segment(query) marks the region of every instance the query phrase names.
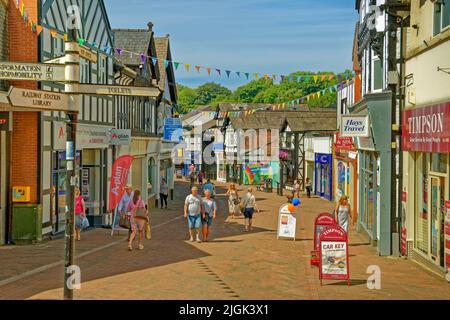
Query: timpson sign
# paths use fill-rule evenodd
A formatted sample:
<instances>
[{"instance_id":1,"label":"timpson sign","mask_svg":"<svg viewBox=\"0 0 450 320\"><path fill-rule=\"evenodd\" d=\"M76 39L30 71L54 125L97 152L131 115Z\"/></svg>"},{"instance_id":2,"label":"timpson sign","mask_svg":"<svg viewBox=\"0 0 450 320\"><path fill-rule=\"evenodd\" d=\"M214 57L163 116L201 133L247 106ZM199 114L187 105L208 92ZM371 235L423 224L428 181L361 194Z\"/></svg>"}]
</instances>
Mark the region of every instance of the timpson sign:
<instances>
[{"instance_id":1,"label":"timpson sign","mask_svg":"<svg viewBox=\"0 0 450 320\"><path fill-rule=\"evenodd\" d=\"M407 110L403 111L403 125L402 136L403 150L407 151L420 152L450 153L450 102L425 107Z\"/></svg>"}]
</instances>

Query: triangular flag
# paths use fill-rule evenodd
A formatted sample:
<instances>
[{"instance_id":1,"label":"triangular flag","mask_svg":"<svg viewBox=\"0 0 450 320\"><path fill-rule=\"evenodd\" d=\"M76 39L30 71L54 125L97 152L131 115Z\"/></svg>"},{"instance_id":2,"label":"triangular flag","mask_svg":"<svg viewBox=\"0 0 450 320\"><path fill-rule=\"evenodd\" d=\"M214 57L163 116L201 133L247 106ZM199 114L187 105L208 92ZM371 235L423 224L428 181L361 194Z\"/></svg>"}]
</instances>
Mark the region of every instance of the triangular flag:
<instances>
[{"instance_id":1,"label":"triangular flag","mask_svg":"<svg viewBox=\"0 0 450 320\"><path fill-rule=\"evenodd\" d=\"M248 81L249 77L249 73L245 73L246 78Z\"/></svg>"},{"instance_id":2,"label":"triangular flag","mask_svg":"<svg viewBox=\"0 0 450 320\"><path fill-rule=\"evenodd\" d=\"M169 61L168 60L164 60L165 69L166 68L169 66Z\"/></svg>"},{"instance_id":3,"label":"triangular flag","mask_svg":"<svg viewBox=\"0 0 450 320\"><path fill-rule=\"evenodd\" d=\"M185 64L185 68L187 72L189 72L190 66L190 64Z\"/></svg>"},{"instance_id":4,"label":"triangular flag","mask_svg":"<svg viewBox=\"0 0 450 320\"><path fill-rule=\"evenodd\" d=\"M140 59L141 57L141 62L144 63L147 61L147 58L145 54L141 54ZM153 63L155 63L154 60Z\"/></svg>"},{"instance_id":5,"label":"triangular flag","mask_svg":"<svg viewBox=\"0 0 450 320\"><path fill-rule=\"evenodd\" d=\"M205 67L206 71L207 69L208 75L211 75L211 68L207 67Z\"/></svg>"},{"instance_id":6,"label":"triangular flag","mask_svg":"<svg viewBox=\"0 0 450 320\"><path fill-rule=\"evenodd\" d=\"M240 72L236 72L236 75L239 77L241 77L241 73Z\"/></svg>"},{"instance_id":7,"label":"triangular flag","mask_svg":"<svg viewBox=\"0 0 450 320\"><path fill-rule=\"evenodd\" d=\"M118 55L121 56L122 54L122 49L121 48L117 48L116 50Z\"/></svg>"},{"instance_id":8,"label":"triangular flag","mask_svg":"<svg viewBox=\"0 0 450 320\"><path fill-rule=\"evenodd\" d=\"M57 32L55 31L50 31L52 38L56 38L57 36Z\"/></svg>"},{"instance_id":9,"label":"triangular flag","mask_svg":"<svg viewBox=\"0 0 450 320\"><path fill-rule=\"evenodd\" d=\"M334 75L330 75L329 77L329 81L331 81L334 77Z\"/></svg>"},{"instance_id":10,"label":"triangular flag","mask_svg":"<svg viewBox=\"0 0 450 320\"><path fill-rule=\"evenodd\" d=\"M306 82L309 82L310 80L310 76L306 76L305 79Z\"/></svg>"},{"instance_id":11,"label":"triangular flag","mask_svg":"<svg viewBox=\"0 0 450 320\"><path fill-rule=\"evenodd\" d=\"M264 79L267 80L269 79L269 76L266 74L264 74Z\"/></svg>"},{"instance_id":12,"label":"triangular flag","mask_svg":"<svg viewBox=\"0 0 450 320\"><path fill-rule=\"evenodd\" d=\"M199 66L195 66L196 71L199 72L200 72L201 67Z\"/></svg>"},{"instance_id":13,"label":"triangular flag","mask_svg":"<svg viewBox=\"0 0 450 320\"><path fill-rule=\"evenodd\" d=\"M151 59L153 64L156 66L157 64L157 58L153 57ZM145 62L144 60L143 62ZM145 55L144 56L145 58Z\"/></svg>"},{"instance_id":14,"label":"triangular flag","mask_svg":"<svg viewBox=\"0 0 450 320\"><path fill-rule=\"evenodd\" d=\"M220 69L216 69L216 73L217 72L220 77L221 75L221 70Z\"/></svg>"},{"instance_id":15,"label":"triangular flag","mask_svg":"<svg viewBox=\"0 0 450 320\"><path fill-rule=\"evenodd\" d=\"M231 71L227 70L225 71L226 73L228 78L230 78Z\"/></svg>"},{"instance_id":16,"label":"triangular flag","mask_svg":"<svg viewBox=\"0 0 450 320\"><path fill-rule=\"evenodd\" d=\"M25 7L24 9L24 4L22 3L20 11L21 16L23 17L24 15L24 11Z\"/></svg>"},{"instance_id":17,"label":"triangular flag","mask_svg":"<svg viewBox=\"0 0 450 320\"><path fill-rule=\"evenodd\" d=\"M254 76L257 81L259 78L259 74L258 73L254 73Z\"/></svg>"},{"instance_id":18,"label":"triangular flag","mask_svg":"<svg viewBox=\"0 0 450 320\"><path fill-rule=\"evenodd\" d=\"M302 76L298 76L297 81L300 82L301 82Z\"/></svg>"},{"instance_id":19,"label":"triangular flag","mask_svg":"<svg viewBox=\"0 0 450 320\"><path fill-rule=\"evenodd\" d=\"M272 74L272 78L275 82L276 81L276 77L278 77L274 74L273 76Z\"/></svg>"},{"instance_id":20,"label":"triangular flag","mask_svg":"<svg viewBox=\"0 0 450 320\"><path fill-rule=\"evenodd\" d=\"M36 31L37 35L40 35L43 29L43 27L39 25L36 26Z\"/></svg>"},{"instance_id":21,"label":"triangular flag","mask_svg":"<svg viewBox=\"0 0 450 320\"><path fill-rule=\"evenodd\" d=\"M316 84L318 80L318 76L316 76L318 75L314 76L314 81Z\"/></svg>"},{"instance_id":22,"label":"triangular flag","mask_svg":"<svg viewBox=\"0 0 450 320\"><path fill-rule=\"evenodd\" d=\"M284 110L286 106L286 104L284 102L282 105L282 109Z\"/></svg>"},{"instance_id":23,"label":"triangular flag","mask_svg":"<svg viewBox=\"0 0 450 320\"><path fill-rule=\"evenodd\" d=\"M286 76L282 75L280 77L282 82L285 78L285 77Z\"/></svg>"},{"instance_id":24,"label":"triangular flag","mask_svg":"<svg viewBox=\"0 0 450 320\"><path fill-rule=\"evenodd\" d=\"M173 64L175 68L176 71L178 68L180 63L178 62L173 62Z\"/></svg>"},{"instance_id":25,"label":"triangular flag","mask_svg":"<svg viewBox=\"0 0 450 320\"><path fill-rule=\"evenodd\" d=\"M361 81L362 78L362 74L359 74L358 76Z\"/></svg>"},{"instance_id":26,"label":"triangular flag","mask_svg":"<svg viewBox=\"0 0 450 320\"><path fill-rule=\"evenodd\" d=\"M322 75L322 81L325 81L326 77L326 75Z\"/></svg>"}]
</instances>

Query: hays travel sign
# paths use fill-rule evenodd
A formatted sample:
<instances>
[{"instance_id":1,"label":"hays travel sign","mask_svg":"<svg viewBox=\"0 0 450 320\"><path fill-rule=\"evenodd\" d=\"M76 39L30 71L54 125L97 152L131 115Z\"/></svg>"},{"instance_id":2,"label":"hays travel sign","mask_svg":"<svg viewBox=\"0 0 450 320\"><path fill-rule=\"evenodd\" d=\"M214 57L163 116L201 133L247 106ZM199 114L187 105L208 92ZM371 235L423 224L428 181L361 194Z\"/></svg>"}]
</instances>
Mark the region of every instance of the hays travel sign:
<instances>
[{"instance_id":1,"label":"hays travel sign","mask_svg":"<svg viewBox=\"0 0 450 320\"><path fill-rule=\"evenodd\" d=\"M368 116L352 115L342 115L341 120L341 128L340 137L369 137L369 123Z\"/></svg>"},{"instance_id":2,"label":"hays travel sign","mask_svg":"<svg viewBox=\"0 0 450 320\"><path fill-rule=\"evenodd\" d=\"M407 151L422 152L445 153L450 153L450 102L427 107L408 110L403 112L403 127L402 134L403 150Z\"/></svg>"}]
</instances>

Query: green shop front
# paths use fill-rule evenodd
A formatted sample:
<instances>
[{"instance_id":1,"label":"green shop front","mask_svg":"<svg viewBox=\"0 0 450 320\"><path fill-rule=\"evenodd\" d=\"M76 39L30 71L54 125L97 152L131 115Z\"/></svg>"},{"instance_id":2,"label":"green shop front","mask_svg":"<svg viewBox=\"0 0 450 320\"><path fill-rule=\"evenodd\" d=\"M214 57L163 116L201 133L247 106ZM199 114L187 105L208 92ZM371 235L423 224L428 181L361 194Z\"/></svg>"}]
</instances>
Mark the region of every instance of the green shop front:
<instances>
[{"instance_id":1,"label":"green shop front","mask_svg":"<svg viewBox=\"0 0 450 320\"><path fill-rule=\"evenodd\" d=\"M341 135L354 137L358 153L359 162L358 171L358 221L357 228L358 232L365 234L371 243L377 247L379 255L384 256L391 255L391 178L392 171L391 146L391 113L392 97L390 92L374 94L368 94L358 103L351 108L351 114L342 117Z\"/></svg>"}]
</instances>

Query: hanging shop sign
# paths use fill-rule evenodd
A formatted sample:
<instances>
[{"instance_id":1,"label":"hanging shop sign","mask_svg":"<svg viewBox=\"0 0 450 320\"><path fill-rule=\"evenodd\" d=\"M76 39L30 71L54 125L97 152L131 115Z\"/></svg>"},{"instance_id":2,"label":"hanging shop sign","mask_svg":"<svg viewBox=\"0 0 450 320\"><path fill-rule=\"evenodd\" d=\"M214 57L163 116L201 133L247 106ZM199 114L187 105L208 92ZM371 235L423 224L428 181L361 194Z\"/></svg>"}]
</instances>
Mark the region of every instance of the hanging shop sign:
<instances>
[{"instance_id":1,"label":"hanging shop sign","mask_svg":"<svg viewBox=\"0 0 450 320\"><path fill-rule=\"evenodd\" d=\"M173 142L178 142L182 141L183 133L183 129L182 122L181 118L165 118L164 121L164 136L163 140Z\"/></svg>"},{"instance_id":2,"label":"hanging shop sign","mask_svg":"<svg viewBox=\"0 0 450 320\"><path fill-rule=\"evenodd\" d=\"M445 236L445 265L447 273L446 275L446 279L449 283L450 281L450 201L445 202L445 227L444 229L445 233L444 238Z\"/></svg>"},{"instance_id":3,"label":"hanging shop sign","mask_svg":"<svg viewBox=\"0 0 450 320\"><path fill-rule=\"evenodd\" d=\"M57 111L70 111L75 112L79 110L77 109L73 110L69 108L69 96L65 94L54 92L38 90L32 90L12 87L10 91L8 96L10 103L13 107L20 107L40 110Z\"/></svg>"},{"instance_id":4,"label":"hanging shop sign","mask_svg":"<svg viewBox=\"0 0 450 320\"><path fill-rule=\"evenodd\" d=\"M450 102L449 102L426 107L403 111L403 128L402 133L403 147L404 151L438 153L450 153Z\"/></svg>"},{"instance_id":5,"label":"hanging shop sign","mask_svg":"<svg viewBox=\"0 0 450 320\"><path fill-rule=\"evenodd\" d=\"M131 144L131 130L129 129L117 129L113 128L109 130L109 137L110 139L109 144L114 146L129 145Z\"/></svg>"},{"instance_id":6,"label":"hanging shop sign","mask_svg":"<svg viewBox=\"0 0 450 320\"><path fill-rule=\"evenodd\" d=\"M106 95L119 96L132 96L151 97L156 98L160 96L161 92L159 88L155 87L133 87L129 86L109 85L80 84L79 86L80 90L80 94Z\"/></svg>"},{"instance_id":7,"label":"hanging shop sign","mask_svg":"<svg viewBox=\"0 0 450 320\"><path fill-rule=\"evenodd\" d=\"M369 137L369 119L367 115L342 115L341 120L341 127L340 136L344 138L345 137Z\"/></svg>"},{"instance_id":8,"label":"hanging shop sign","mask_svg":"<svg viewBox=\"0 0 450 320\"><path fill-rule=\"evenodd\" d=\"M320 235L323 230L328 227L337 225L337 223L333 215L328 213L322 213L315 219L314 228L314 247L312 252L311 250L311 259L310 264L312 265L319 266L319 243Z\"/></svg>"},{"instance_id":9,"label":"hanging shop sign","mask_svg":"<svg viewBox=\"0 0 450 320\"><path fill-rule=\"evenodd\" d=\"M296 221L297 223L296 215L291 213L288 208L289 204L286 204L281 207L279 211L278 226L277 239L282 238L289 238L294 240L295 242L296 238Z\"/></svg>"},{"instance_id":10,"label":"hanging shop sign","mask_svg":"<svg viewBox=\"0 0 450 320\"><path fill-rule=\"evenodd\" d=\"M341 133L336 133L336 142L335 147L338 149L345 149L349 150L350 149L354 149L353 137L343 137L339 134Z\"/></svg>"},{"instance_id":11,"label":"hanging shop sign","mask_svg":"<svg viewBox=\"0 0 450 320\"><path fill-rule=\"evenodd\" d=\"M348 236L344 229L338 226L330 226L322 231L319 238L319 259L320 263L319 270L319 277L322 286L324 280L347 280L347 284L350 285L349 257L348 250Z\"/></svg>"},{"instance_id":12,"label":"hanging shop sign","mask_svg":"<svg viewBox=\"0 0 450 320\"><path fill-rule=\"evenodd\" d=\"M0 79L9 80L18 80L41 81L65 81L65 65L51 64L23 63L21 62L6 62L2 61L4 62L0 62Z\"/></svg>"}]
</instances>

